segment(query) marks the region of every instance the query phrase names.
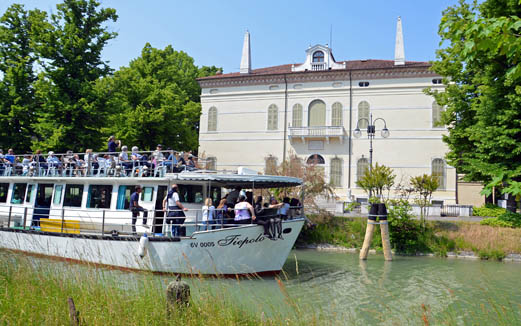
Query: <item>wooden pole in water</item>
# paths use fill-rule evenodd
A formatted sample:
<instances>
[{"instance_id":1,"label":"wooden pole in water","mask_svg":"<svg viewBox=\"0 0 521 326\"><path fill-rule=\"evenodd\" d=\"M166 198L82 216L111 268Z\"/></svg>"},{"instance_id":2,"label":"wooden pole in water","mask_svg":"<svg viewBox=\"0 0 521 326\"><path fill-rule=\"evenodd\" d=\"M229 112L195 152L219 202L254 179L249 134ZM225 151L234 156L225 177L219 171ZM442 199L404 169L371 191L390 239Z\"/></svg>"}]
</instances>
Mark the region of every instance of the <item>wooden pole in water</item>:
<instances>
[{"instance_id":1,"label":"wooden pole in water","mask_svg":"<svg viewBox=\"0 0 521 326\"><path fill-rule=\"evenodd\" d=\"M380 224L381 235L382 239L382 243L384 254L385 260L388 261L392 260L391 245L390 247L389 229L387 219L387 212L385 204L381 203L382 204L372 204L370 210L367 223L366 232L363 245L360 254L360 259L363 260L367 259L368 254L371 243L373 238L374 230L376 224ZM378 217L379 221L377 223L376 218Z\"/></svg>"}]
</instances>

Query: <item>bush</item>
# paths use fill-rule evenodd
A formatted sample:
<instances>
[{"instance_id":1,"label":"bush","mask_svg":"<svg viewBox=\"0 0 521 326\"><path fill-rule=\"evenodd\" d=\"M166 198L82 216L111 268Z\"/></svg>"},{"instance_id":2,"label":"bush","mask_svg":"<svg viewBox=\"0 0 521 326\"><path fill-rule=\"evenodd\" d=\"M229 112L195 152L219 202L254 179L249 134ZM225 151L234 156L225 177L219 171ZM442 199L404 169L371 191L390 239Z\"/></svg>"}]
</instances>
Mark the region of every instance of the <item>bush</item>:
<instances>
[{"instance_id":1,"label":"bush","mask_svg":"<svg viewBox=\"0 0 521 326\"><path fill-rule=\"evenodd\" d=\"M498 217L498 220L509 223L511 223L512 227L521 227L521 214L515 213L508 211Z\"/></svg>"},{"instance_id":2,"label":"bush","mask_svg":"<svg viewBox=\"0 0 521 326\"><path fill-rule=\"evenodd\" d=\"M398 252L408 254L414 254L420 252L429 252L431 251L427 245L426 236L429 232L422 232L421 223L417 220L412 219L411 208L409 204L405 201L401 201L399 202L394 202L392 207L389 208L388 214L388 218L390 230L390 236L391 246Z\"/></svg>"},{"instance_id":3,"label":"bush","mask_svg":"<svg viewBox=\"0 0 521 326\"><path fill-rule=\"evenodd\" d=\"M505 209L492 204L485 204L484 206L476 208L473 209L473 216L492 217L498 217L506 212L507 210Z\"/></svg>"},{"instance_id":4,"label":"bush","mask_svg":"<svg viewBox=\"0 0 521 326\"><path fill-rule=\"evenodd\" d=\"M514 227L511 223L501 220L497 218L486 218L480 221L481 226L482 225L486 225L496 227L510 227L510 228Z\"/></svg>"}]
</instances>

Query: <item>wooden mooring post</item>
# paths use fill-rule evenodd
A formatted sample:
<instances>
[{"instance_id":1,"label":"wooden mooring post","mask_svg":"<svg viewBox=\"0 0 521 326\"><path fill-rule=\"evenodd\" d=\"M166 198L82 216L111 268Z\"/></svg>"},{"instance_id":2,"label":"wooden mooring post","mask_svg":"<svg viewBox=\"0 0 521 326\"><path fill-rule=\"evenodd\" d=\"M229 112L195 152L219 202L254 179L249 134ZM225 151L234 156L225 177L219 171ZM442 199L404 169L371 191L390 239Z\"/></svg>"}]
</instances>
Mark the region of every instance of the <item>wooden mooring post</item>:
<instances>
[{"instance_id":1,"label":"wooden mooring post","mask_svg":"<svg viewBox=\"0 0 521 326\"><path fill-rule=\"evenodd\" d=\"M70 320L72 326L79 326L80 324L79 311L77 311L73 300L70 296L68 299L69 314Z\"/></svg>"},{"instance_id":2,"label":"wooden mooring post","mask_svg":"<svg viewBox=\"0 0 521 326\"><path fill-rule=\"evenodd\" d=\"M387 218L387 210L385 204L381 203L377 204L372 204L370 210L368 217L366 232L363 245L360 254L360 259L364 260L367 259L368 254L369 250L373 237L375 225L380 225L381 235L382 239L382 243L384 254L385 260L389 261L392 260L391 245L390 247L389 228Z\"/></svg>"}]
</instances>

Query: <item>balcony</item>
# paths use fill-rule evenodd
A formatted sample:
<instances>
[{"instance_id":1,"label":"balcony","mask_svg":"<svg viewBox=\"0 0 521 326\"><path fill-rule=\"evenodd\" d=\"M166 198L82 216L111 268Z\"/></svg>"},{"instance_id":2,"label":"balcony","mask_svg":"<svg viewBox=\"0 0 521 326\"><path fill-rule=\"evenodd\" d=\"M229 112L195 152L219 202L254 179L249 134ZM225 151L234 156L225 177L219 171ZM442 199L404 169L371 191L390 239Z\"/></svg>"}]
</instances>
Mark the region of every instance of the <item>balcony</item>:
<instances>
[{"instance_id":1,"label":"balcony","mask_svg":"<svg viewBox=\"0 0 521 326\"><path fill-rule=\"evenodd\" d=\"M318 71L327 70L327 64L324 62L315 62L311 63L311 70L314 71Z\"/></svg>"},{"instance_id":2,"label":"balcony","mask_svg":"<svg viewBox=\"0 0 521 326\"><path fill-rule=\"evenodd\" d=\"M304 143L308 139L325 139L329 143L331 138L338 138L342 144L344 140L345 131L342 126L313 126L311 127L289 127L289 137L290 141L294 141L296 139L301 139Z\"/></svg>"}]
</instances>

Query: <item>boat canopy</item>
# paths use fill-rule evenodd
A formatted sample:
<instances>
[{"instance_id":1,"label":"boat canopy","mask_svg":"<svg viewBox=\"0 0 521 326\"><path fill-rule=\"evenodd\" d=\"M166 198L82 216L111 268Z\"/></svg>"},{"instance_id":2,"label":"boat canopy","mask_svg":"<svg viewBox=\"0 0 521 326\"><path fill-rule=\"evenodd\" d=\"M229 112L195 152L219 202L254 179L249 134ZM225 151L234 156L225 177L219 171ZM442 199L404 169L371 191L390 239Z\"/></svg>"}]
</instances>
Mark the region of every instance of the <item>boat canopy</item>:
<instances>
[{"instance_id":1,"label":"boat canopy","mask_svg":"<svg viewBox=\"0 0 521 326\"><path fill-rule=\"evenodd\" d=\"M183 172L178 174L167 174L167 178L169 177L172 182L179 181L199 181L210 182L215 186L219 186L228 188L235 187L240 187L250 189L252 188L257 189L269 188L294 187L302 185L302 181L300 178L283 176L261 175L224 174L194 173Z\"/></svg>"}]
</instances>

